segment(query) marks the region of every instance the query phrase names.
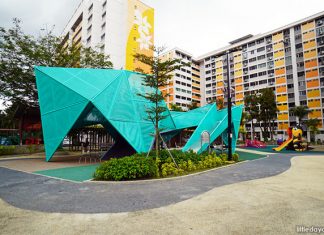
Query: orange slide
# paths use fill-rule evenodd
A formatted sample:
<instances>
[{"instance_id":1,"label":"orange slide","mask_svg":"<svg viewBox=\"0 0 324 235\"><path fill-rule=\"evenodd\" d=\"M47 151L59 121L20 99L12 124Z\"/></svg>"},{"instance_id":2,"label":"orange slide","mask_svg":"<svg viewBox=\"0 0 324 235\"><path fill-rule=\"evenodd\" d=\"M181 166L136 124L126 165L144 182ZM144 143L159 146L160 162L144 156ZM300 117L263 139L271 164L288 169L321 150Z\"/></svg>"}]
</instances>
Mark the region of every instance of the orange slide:
<instances>
[{"instance_id":1,"label":"orange slide","mask_svg":"<svg viewBox=\"0 0 324 235\"><path fill-rule=\"evenodd\" d=\"M280 151L284 148L291 142L293 141L293 138L290 138L288 139L279 146L275 148L273 148L273 150L278 151Z\"/></svg>"}]
</instances>

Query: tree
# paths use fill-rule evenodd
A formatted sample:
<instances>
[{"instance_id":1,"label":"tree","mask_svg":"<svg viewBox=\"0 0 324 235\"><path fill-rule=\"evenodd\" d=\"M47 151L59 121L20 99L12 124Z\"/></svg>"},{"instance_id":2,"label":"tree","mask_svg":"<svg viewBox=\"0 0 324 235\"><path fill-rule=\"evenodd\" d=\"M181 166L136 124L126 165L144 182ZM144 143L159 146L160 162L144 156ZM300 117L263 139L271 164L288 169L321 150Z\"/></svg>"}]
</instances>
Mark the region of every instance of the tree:
<instances>
[{"instance_id":1,"label":"tree","mask_svg":"<svg viewBox=\"0 0 324 235\"><path fill-rule=\"evenodd\" d=\"M271 88L265 88L260 91L261 95L258 97L258 101L260 106L259 116L258 114L257 120L262 122L261 129L263 134L264 140L265 138L266 142L269 136L269 132L271 135L271 139L273 140L274 127L273 125L274 121L277 117L277 113L278 111L276 103L276 98L274 92Z\"/></svg>"},{"instance_id":2,"label":"tree","mask_svg":"<svg viewBox=\"0 0 324 235\"><path fill-rule=\"evenodd\" d=\"M246 121L249 122L251 121L252 129L252 134L251 139L254 139L255 133L255 129L254 120L256 120L257 119L259 115L258 98L255 94L250 94L252 95L245 96L244 101L246 116Z\"/></svg>"},{"instance_id":3,"label":"tree","mask_svg":"<svg viewBox=\"0 0 324 235\"><path fill-rule=\"evenodd\" d=\"M243 111L242 113L239 132L240 133L242 134L242 138L245 142L246 136L246 132L247 134L245 126L247 119L248 121L248 116L247 112L245 112Z\"/></svg>"},{"instance_id":4,"label":"tree","mask_svg":"<svg viewBox=\"0 0 324 235\"><path fill-rule=\"evenodd\" d=\"M14 26L7 30L0 26L0 96L6 106L15 103L24 104L22 105L38 107L38 99L34 73L34 66L80 67L107 68L111 68L112 64L108 57L90 48L84 48L83 46L74 44L62 44L62 38L53 35L52 30L45 32L45 35L41 35L35 38L35 37L24 33L20 25L20 20L13 19Z\"/></svg>"},{"instance_id":5,"label":"tree","mask_svg":"<svg viewBox=\"0 0 324 235\"><path fill-rule=\"evenodd\" d=\"M319 128L318 128L321 123L322 122L318 119L316 118L314 119L309 119L305 121L305 123L307 127L307 129L309 129L310 130L311 138L312 141L315 141L315 136L318 132L319 134Z\"/></svg>"},{"instance_id":6,"label":"tree","mask_svg":"<svg viewBox=\"0 0 324 235\"><path fill-rule=\"evenodd\" d=\"M299 125L301 125L304 117L308 115L308 114L312 112L311 111L307 106L296 106L292 108L291 107L290 111L295 117L296 115L297 120L296 120Z\"/></svg>"},{"instance_id":7,"label":"tree","mask_svg":"<svg viewBox=\"0 0 324 235\"><path fill-rule=\"evenodd\" d=\"M198 106L197 102L191 102L188 106L188 108L189 110L193 110L197 108L198 108Z\"/></svg>"},{"instance_id":8,"label":"tree","mask_svg":"<svg viewBox=\"0 0 324 235\"><path fill-rule=\"evenodd\" d=\"M224 98L223 97L219 97L215 99L216 105L219 111L220 110L224 108Z\"/></svg>"},{"instance_id":9,"label":"tree","mask_svg":"<svg viewBox=\"0 0 324 235\"><path fill-rule=\"evenodd\" d=\"M182 107L176 104L172 103L170 105L170 110L173 111L183 112L183 111Z\"/></svg>"},{"instance_id":10,"label":"tree","mask_svg":"<svg viewBox=\"0 0 324 235\"><path fill-rule=\"evenodd\" d=\"M179 59L170 59L162 60L160 57L164 50L164 48L160 47L153 47L154 55L152 56L147 56L147 55L138 53L134 56L136 60L148 66L150 71L149 74L143 75L143 85L151 88L152 89L144 94L138 94L146 99L152 103L153 105L146 110L147 115L147 119L153 122L155 129L155 145L157 158L159 156L160 144L160 133L162 129L159 126L159 122L167 117L165 113L167 110L162 101L170 94L166 93L159 92L159 87L167 87L172 78L174 70L180 70L182 67L190 65L185 63L184 63ZM140 68L136 70L141 71Z\"/></svg>"}]
</instances>

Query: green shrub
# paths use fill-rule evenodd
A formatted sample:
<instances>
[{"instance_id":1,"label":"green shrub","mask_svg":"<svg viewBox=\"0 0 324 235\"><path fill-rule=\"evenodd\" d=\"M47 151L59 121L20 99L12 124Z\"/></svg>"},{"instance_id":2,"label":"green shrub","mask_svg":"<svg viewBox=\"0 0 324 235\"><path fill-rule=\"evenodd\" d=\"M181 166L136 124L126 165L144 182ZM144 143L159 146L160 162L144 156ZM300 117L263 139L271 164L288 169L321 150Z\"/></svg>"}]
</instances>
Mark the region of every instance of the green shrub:
<instances>
[{"instance_id":1,"label":"green shrub","mask_svg":"<svg viewBox=\"0 0 324 235\"><path fill-rule=\"evenodd\" d=\"M15 151L16 147L14 146L0 146L0 156L3 155L11 155L15 153Z\"/></svg>"},{"instance_id":2,"label":"green shrub","mask_svg":"<svg viewBox=\"0 0 324 235\"><path fill-rule=\"evenodd\" d=\"M213 168L232 163L227 161L227 154L222 154L217 156L215 152L210 154L206 153L198 154L192 151L186 152L175 150L170 151L173 158L171 158L170 154L167 150L162 150L159 157L157 159L154 151L148 155L145 153L137 153L130 157L125 157L118 159L112 159L102 164L97 169L93 177L97 180L127 180L144 178L163 177L176 176L190 173L191 172ZM232 159L238 159L238 155L234 154Z\"/></svg>"},{"instance_id":3,"label":"green shrub","mask_svg":"<svg viewBox=\"0 0 324 235\"><path fill-rule=\"evenodd\" d=\"M232 160L236 162L240 161L239 160L239 155L236 153L235 152L232 156Z\"/></svg>"},{"instance_id":4,"label":"green shrub","mask_svg":"<svg viewBox=\"0 0 324 235\"><path fill-rule=\"evenodd\" d=\"M228 160L228 158L227 154L223 153L218 156L223 160L221 161L225 161L224 162Z\"/></svg>"},{"instance_id":5,"label":"green shrub","mask_svg":"<svg viewBox=\"0 0 324 235\"><path fill-rule=\"evenodd\" d=\"M124 180L128 180L144 178L148 178L158 176L158 170L156 161L153 159L140 156L133 156L129 157L125 157L117 159L115 158L101 164L96 170L93 177L97 180L113 180L117 181Z\"/></svg>"}]
</instances>

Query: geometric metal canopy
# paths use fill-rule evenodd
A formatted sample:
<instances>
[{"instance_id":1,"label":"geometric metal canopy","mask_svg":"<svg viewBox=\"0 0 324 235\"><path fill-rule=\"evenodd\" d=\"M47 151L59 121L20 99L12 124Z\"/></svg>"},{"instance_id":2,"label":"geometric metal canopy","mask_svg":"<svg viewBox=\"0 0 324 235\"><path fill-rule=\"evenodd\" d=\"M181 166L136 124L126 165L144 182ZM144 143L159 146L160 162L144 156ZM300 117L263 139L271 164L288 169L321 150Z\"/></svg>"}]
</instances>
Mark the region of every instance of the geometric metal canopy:
<instances>
[{"instance_id":1,"label":"geometric metal canopy","mask_svg":"<svg viewBox=\"0 0 324 235\"><path fill-rule=\"evenodd\" d=\"M69 131L74 128L95 124L102 124L110 135L118 142L129 145L136 152L148 152L154 141L154 124L147 119L146 109L154 105L138 94L144 94L152 89L142 85L143 74L123 70L76 68L61 68L36 66L35 71L41 115L43 133L46 156L46 161L49 161ZM159 122L160 128L163 128L163 136L190 127L197 127L183 150L186 151L190 149L200 153L209 146L199 146L201 130L208 130L211 134L211 142L227 130L227 110L217 111L215 104L185 112L173 112L168 110L163 114L167 118ZM235 106L233 110L233 120L234 136L232 146L235 148L243 106ZM161 105L167 107L164 100Z\"/></svg>"}]
</instances>

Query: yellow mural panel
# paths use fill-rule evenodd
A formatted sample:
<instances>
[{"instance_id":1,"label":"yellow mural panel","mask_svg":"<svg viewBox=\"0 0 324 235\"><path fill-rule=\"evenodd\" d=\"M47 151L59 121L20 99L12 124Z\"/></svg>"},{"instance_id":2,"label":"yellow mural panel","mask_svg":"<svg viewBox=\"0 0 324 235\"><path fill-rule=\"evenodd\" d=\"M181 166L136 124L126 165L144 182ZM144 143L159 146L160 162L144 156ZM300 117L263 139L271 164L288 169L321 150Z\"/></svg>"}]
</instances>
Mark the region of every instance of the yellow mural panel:
<instances>
[{"instance_id":1,"label":"yellow mural panel","mask_svg":"<svg viewBox=\"0 0 324 235\"><path fill-rule=\"evenodd\" d=\"M154 9L149 7L143 3L137 0L128 0L128 38L126 48L126 64L125 69L133 71L137 69L142 69L146 73L150 73L150 68L146 65L139 62L134 59L134 55L137 53L144 54L148 56L153 56L153 51L151 48L154 44Z\"/></svg>"}]
</instances>

